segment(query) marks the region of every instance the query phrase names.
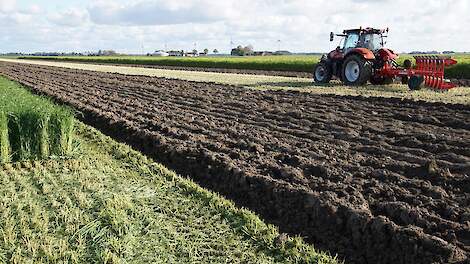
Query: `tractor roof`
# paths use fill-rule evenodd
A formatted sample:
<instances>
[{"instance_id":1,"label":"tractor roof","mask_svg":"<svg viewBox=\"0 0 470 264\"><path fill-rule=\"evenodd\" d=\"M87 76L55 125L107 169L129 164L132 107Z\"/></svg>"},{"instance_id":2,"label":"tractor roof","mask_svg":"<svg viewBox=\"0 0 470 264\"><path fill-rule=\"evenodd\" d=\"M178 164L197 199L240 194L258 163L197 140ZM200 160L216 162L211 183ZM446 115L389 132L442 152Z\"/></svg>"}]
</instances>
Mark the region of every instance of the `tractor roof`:
<instances>
[{"instance_id":1,"label":"tractor roof","mask_svg":"<svg viewBox=\"0 0 470 264\"><path fill-rule=\"evenodd\" d=\"M371 27L363 28L362 27L355 29L351 29L345 30L344 29L343 34L353 33L370 34L380 34L388 32L388 28L386 29L379 29L369 28Z\"/></svg>"}]
</instances>

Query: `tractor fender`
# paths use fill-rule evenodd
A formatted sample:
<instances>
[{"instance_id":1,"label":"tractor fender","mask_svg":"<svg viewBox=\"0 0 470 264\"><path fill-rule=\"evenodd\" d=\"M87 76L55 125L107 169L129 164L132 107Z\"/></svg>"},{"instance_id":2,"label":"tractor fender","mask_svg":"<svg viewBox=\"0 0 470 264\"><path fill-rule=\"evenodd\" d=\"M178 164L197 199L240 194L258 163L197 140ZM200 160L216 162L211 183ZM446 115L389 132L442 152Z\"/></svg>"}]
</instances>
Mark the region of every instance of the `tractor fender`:
<instances>
[{"instance_id":1,"label":"tractor fender","mask_svg":"<svg viewBox=\"0 0 470 264\"><path fill-rule=\"evenodd\" d=\"M369 60L373 60L375 59L375 55L374 54L371 50L364 48L354 48L347 52L346 56L350 56L352 54L357 54L364 58L364 59Z\"/></svg>"},{"instance_id":2,"label":"tractor fender","mask_svg":"<svg viewBox=\"0 0 470 264\"><path fill-rule=\"evenodd\" d=\"M378 51L378 54L383 61L394 60L398 58L398 55L393 52L394 51L389 49L383 48Z\"/></svg>"},{"instance_id":3,"label":"tractor fender","mask_svg":"<svg viewBox=\"0 0 470 264\"><path fill-rule=\"evenodd\" d=\"M328 58L335 60L339 60L343 59L344 55L339 49L331 51L328 55Z\"/></svg>"}]
</instances>

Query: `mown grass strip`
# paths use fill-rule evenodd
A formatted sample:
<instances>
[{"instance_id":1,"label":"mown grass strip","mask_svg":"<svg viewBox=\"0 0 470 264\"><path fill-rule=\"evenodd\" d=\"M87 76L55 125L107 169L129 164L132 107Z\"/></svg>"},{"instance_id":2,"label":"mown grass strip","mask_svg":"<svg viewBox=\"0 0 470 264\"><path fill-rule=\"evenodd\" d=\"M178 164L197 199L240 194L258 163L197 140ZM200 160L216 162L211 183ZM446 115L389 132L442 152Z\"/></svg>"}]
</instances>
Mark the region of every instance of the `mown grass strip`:
<instances>
[{"instance_id":1,"label":"mown grass strip","mask_svg":"<svg viewBox=\"0 0 470 264\"><path fill-rule=\"evenodd\" d=\"M8 132L8 121L6 113L0 111L0 164L2 163L6 163L10 161L10 146Z\"/></svg>"},{"instance_id":2,"label":"mown grass strip","mask_svg":"<svg viewBox=\"0 0 470 264\"><path fill-rule=\"evenodd\" d=\"M274 71L283 71L312 72L314 67L321 57L316 55L304 56L294 56L267 56L245 57L198 57L194 58L184 57L158 57L136 56L104 56L100 57L86 56L67 56L53 57L29 56L19 57L22 59L33 59L57 61L67 61L116 64L141 65L176 66L187 67L195 67L212 68L235 69L261 70ZM458 64L450 67L446 70L446 78L470 79L470 54L458 54L451 56L458 61ZM405 59L413 59L412 55L405 54L400 56L398 63L402 64Z\"/></svg>"},{"instance_id":3,"label":"mown grass strip","mask_svg":"<svg viewBox=\"0 0 470 264\"><path fill-rule=\"evenodd\" d=\"M81 123L75 123L76 140L81 144L81 158L67 160L25 161L0 165L0 263L218 263L303 263L334 264L339 262L328 254L317 251L298 237L281 236L274 226L266 224L250 211L236 207L233 203L216 194L202 188L190 180L181 177L126 145L118 143L94 129ZM24 96L31 96L28 91Z\"/></svg>"},{"instance_id":4,"label":"mown grass strip","mask_svg":"<svg viewBox=\"0 0 470 264\"><path fill-rule=\"evenodd\" d=\"M72 110L68 108L54 105L51 101L45 98L33 95L26 91L18 84L0 76L0 162L4 163L7 162L34 159L43 159L52 156L68 156L72 151L74 119Z\"/></svg>"}]
</instances>

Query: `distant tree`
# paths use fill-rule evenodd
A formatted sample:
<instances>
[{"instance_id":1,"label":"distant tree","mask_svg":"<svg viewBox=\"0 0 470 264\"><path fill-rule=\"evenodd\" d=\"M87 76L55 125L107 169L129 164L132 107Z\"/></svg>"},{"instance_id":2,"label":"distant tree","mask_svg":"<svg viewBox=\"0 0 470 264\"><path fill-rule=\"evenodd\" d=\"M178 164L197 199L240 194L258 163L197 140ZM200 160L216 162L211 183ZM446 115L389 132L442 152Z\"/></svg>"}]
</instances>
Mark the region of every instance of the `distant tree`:
<instances>
[{"instance_id":1,"label":"distant tree","mask_svg":"<svg viewBox=\"0 0 470 264\"><path fill-rule=\"evenodd\" d=\"M97 54L99 56L110 56L118 54L113 50L99 50Z\"/></svg>"},{"instance_id":2,"label":"distant tree","mask_svg":"<svg viewBox=\"0 0 470 264\"><path fill-rule=\"evenodd\" d=\"M192 53L197 54L198 53L197 49L194 49L193 48Z\"/></svg>"},{"instance_id":3,"label":"distant tree","mask_svg":"<svg viewBox=\"0 0 470 264\"><path fill-rule=\"evenodd\" d=\"M210 51L206 48L203 50L204 54L208 54L209 52Z\"/></svg>"},{"instance_id":4,"label":"distant tree","mask_svg":"<svg viewBox=\"0 0 470 264\"><path fill-rule=\"evenodd\" d=\"M253 55L253 46L251 45L247 45L249 46L244 47L240 45L236 48L232 49L231 55L236 56L244 56Z\"/></svg>"},{"instance_id":5,"label":"distant tree","mask_svg":"<svg viewBox=\"0 0 470 264\"><path fill-rule=\"evenodd\" d=\"M214 54L218 54L220 52L216 49L214 49L213 52Z\"/></svg>"}]
</instances>

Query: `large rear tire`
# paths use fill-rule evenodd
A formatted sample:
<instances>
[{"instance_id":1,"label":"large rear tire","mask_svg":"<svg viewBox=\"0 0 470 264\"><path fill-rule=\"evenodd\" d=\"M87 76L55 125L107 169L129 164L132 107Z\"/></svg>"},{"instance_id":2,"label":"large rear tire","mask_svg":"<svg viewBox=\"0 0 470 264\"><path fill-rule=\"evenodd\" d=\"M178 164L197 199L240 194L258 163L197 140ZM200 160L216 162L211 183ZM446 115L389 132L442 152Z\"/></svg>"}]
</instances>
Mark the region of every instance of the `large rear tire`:
<instances>
[{"instance_id":1,"label":"large rear tire","mask_svg":"<svg viewBox=\"0 0 470 264\"><path fill-rule=\"evenodd\" d=\"M353 86L358 86L366 84L370 79L372 75L372 67L371 62L365 60L362 56L356 55L351 55L344 60L342 71L342 77L343 81L346 85Z\"/></svg>"},{"instance_id":2,"label":"large rear tire","mask_svg":"<svg viewBox=\"0 0 470 264\"><path fill-rule=\"evenodd\" d=\"M313 74L314 76L314 82L320 84L324 84L329 83L332 77L332 73L331 69L327 63L322 61L315 66Z\"/></svg>"}]
</instances>

